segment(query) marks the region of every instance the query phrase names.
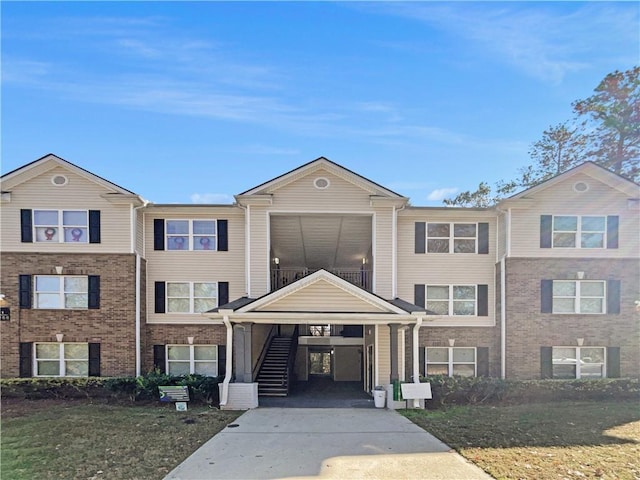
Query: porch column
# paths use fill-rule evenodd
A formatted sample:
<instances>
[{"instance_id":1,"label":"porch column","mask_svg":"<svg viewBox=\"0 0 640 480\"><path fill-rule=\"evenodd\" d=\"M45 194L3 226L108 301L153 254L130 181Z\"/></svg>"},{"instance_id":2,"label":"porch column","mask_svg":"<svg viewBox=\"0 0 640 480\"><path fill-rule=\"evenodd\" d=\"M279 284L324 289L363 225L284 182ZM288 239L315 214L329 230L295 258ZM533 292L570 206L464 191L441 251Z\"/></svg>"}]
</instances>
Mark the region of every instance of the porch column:
<instances>
[{"instance_id":1,"label":"porch column","mask_svg":"<svg viewBox=\"0 0 640 480\"><path fill-rule=\"evenodd\" d=\"M401 324L393 323L388 324L390 331L390 368L391 366L390 375L390 379L392 383L397 380L399 380L398 355L398 329Z\"/></svg>"},{"instance_id":2,"label":"porch column","mask_svg":"<svg viewBox=\"0 0 640 480\"><path fill-rule=\"evenodd\" d=\"M233 348L236 378L237 382L252 383L252 323L243 323L233 325L234 335L234 348Z\"/></svg>"}]
</instances>

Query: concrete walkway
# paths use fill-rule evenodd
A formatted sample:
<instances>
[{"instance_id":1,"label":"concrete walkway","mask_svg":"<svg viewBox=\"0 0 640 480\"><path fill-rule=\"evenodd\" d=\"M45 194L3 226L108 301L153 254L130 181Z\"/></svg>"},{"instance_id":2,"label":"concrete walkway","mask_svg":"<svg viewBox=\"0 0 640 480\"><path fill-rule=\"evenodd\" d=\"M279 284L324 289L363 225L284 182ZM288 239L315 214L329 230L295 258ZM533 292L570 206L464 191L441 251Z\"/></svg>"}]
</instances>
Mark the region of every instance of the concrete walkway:
<instances>
[{"instance_id":1,"label":"concrete walkway","mask_svg":"<svg viewBox=\"0 0 640 480\"><path fill-rule=\"evenodd\" d=\"M486 480L492 478L431 435L396 412L383 409L335 408L259 408L245 413L206 443L167 476L165 480L184 480L323 479L417 480L421 479L448 480Z\"/></svg>"}]
</instances>

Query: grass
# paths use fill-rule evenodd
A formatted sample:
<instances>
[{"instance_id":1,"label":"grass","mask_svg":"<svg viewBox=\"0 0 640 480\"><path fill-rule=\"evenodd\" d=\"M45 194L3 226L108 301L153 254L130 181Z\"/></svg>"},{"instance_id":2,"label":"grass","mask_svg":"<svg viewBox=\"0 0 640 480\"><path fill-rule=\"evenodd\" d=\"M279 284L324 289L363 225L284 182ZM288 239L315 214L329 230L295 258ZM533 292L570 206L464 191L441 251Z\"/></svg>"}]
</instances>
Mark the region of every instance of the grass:
<instances>
[{"instance_id":1,"label":"grass","mask_svg":"<svg viewBox=\"0 0 640 480\"><path fill-rule=\"evenodd\" d=\"M514 480L575 479L640 480L640 403L633 401L619 402L564 402L494 407L488 406L454 407L438 411L402 410L402 414L425 429L497 479Z\"/></svg>"},{"instance_id":2,"label":"grass","mask_svg":"<svg viewBox=\"0 0 640 480\"><path fill-rule=\"evenodd\" d=\"M85 479L118 480L131 479L150 480L161 479L201 445L235 419L241 412L220 411L203 406L189 406L188 412L177 412L172 404L166 405L151 404L143 406L95 404L78 401L22 401L3 401L0 478L13 480L52 479Z\"/></svg>"}]
</instances>

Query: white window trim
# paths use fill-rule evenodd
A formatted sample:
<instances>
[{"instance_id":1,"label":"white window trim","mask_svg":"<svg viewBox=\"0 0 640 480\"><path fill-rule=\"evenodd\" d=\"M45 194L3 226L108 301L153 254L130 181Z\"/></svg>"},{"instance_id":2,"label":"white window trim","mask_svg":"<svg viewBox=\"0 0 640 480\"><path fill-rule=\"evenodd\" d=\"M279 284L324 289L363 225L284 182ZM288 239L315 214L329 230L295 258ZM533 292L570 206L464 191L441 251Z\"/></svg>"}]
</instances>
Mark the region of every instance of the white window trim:
<instances>
[{"instance_id":1,"label":"white window trim","mask_svg":"<svg viewBox=\"0 0 640 480\"><path fill-rule=\"evenodd\" d=\"M89 295L88 288L88 276L84 275L34 275L33 282L33 297L32 299L33 309L42 310L84 310L88 309L88 299ZM46 278L55 278L59 280L59 287L57 293L59 297L60 307L39 307L38 294L53 294L57 292L50 291L39 291L37 288L38 278ZM80 278L87 279L87 291L83 292L66 292L64 287L66 278ZM65 294L75 294L79 295L84 294L87 298L87 305L83 307L66 308L66 301Z\"/></svg>"},{"instance_id":2,"label":"white window trim","mask_svg":"<svg viewBox=\"0 0 640 480\"><path fill-rule=\"evenodd\" d=\"M474 377L477 377L477 347L455 347L433 346L431 347L425 347L425 375L428 375L428 365L448 365L448 376L451 377L453 376L454 365L474 365ZM474 362L453 362L453 351L457 349L473 349L474 353ZM429 362L428 351L430 349L435 349L435 348L448 350L448 362Z\"/></svg>"},{"instance_id":3,"label":"white window trim","mask_svg":"<svg viewBox=\"0 0 640 480\"><path fill-rule=\"evenodd\" d=\"M425 230L426 237L425 250L427 254L454 254L458 255L463 254L477 254L478 250L478 222L466 222L462 221L456 222L443 222L433 221L426 223ZM449 224L449 237L437 237L429 236L429 224ZM455 237L455 225L475 225L475 237ZM449 248L449 252L429 252L429 239L436 240L448 240ZM474 252L455 252L455 239L462 240L474 240Z\"/></svg>"},{"instance_id":4,"label":"white window trim","mask_svg":"<svg viewBox=\"0 0 640 480\"><path fill-rule=\"evenodd\" d=\"M575 291L576 292L575 296L557 296L552 293L552 314L561 315L573 315L577 314L586 315L601 315L607 313L607 282L604 280L553 280L552 290L556 283L572 283L576 284ZM580 299L594 298L602 299L602 308L600 312L583 312L580 310L581 304ZM601 283L603 286L603 296L581 296L581 285L586 283ZM555 299L561 299L574 298L574 311L570 312L560 312L555 310Z\"/></svg>"},{"instance_id":5,"label":"white window trim","mask_svg":"<svg viewBox=\"0 0 640 480\"><path fill-rule=\"evenodd\" d=\"M88 343L82 342L35 342L33 345L32 359L33 363L32 365L34 377L55 378L62 377L85 378L89 376L77 375L66 375L66 361L69 360L80 362L81 361L87 361L87 371L89 366ZM87 359L67 359L64 357L65 345L87 345ZM37 345L59 345L59 358L55 359L41 358L37 358ZM38 375L38 361L58 361L60 374L58 375Z\"/></svg>"},{"instance_id":6,"label":"white window trim","mask_svg":"<svg viewBox=\"0 0 640 480\"><path fill-rule=\"evenodd\" d=\"M183 252L187 251L192 252L199 252L218 251L218 223L217 219L205 218L171 218L169 219L165 219L165 236L164 234L165 251L174 252ZM193 222L198 222L196 221L209 222L215 224L215 234L194 234ZM188 233L180 234L168 233L168 222L188 222ZM214 237L214 248L204 249L195 249L194 247L195 237ZM186 248L180 249L169 249L169 238L173 237L184 237L187 243Z\"/></svg>"},{"instance_id":7,"label":"white window trim","mask_svg":"<svg viewBox=\"0 0 640 480\"><path fill-rule=\"evenodd\" d=\"M189 352L190 356L189 361L189 374L195 374L195 367L197 363L215 363L216 375L210 377L214 378L220 375L219 362L219 350L218 345L206 344L169 344L165 346L165 370L169 375L170 369L170 363L185 363L187 360L169 360L169 347L189 347ZM215 347L216 351L216 360L195 360L195 347Z\"/></svg>"},{"instance_id":8,"label":"white window trim","mask_svg":"<svg viewBox=\"0 0 640 480\"><path fill-rule=\"evenodd\" d=\"M33 209L32 232L34 243L61 243L78 245L85 244L89 244L89 209L62 209L40 208ZM86 215L86 225L64 225L64 212L84 212ZM57 224L36 224L36 212L57 212ZM65 228L78 228L83 230L84 235L77 241L65 241ZM48 228L55 229L55 234L57 234L57 240L38 240L38 228Z\"/></svg>"},{"instance_id":9,"label":"white window trim","mask_svg":"<svg viewBox=\"0 0 640 480\"><path fill-rule=\"evenodd\" d=\"M201 284L211 284L215 286L215 304L212 308L215 308L219 306L219 283L215 281L166 281L165 306L165 312L169 314L200 314L203 312L195 312L195 299L210 299L214 297L196 297L194 292L196 283ZM169 297L169 284L189 284L189 312L178 312L170 311L169 306L169 299L185 298L187 297Z\"/></svg>"},{"instance_id":10,"label":"white window trim","mask_svg":"<svg viewBox=\"0 0 640 480\"><path fill-rule=\"evenodd\" d=\"M561 249L572 249L599 250L606 249L607 245L607 215L591 215L559 214L552 216L552 227L551 232L552 248ZM589 231L591 230L584 231L582 228L582 219L585 217L595 217L604 218L604 231ZM582 247L582 233L603 233L603 241L602 246L596 247ZM555 221L556 217L573 217L577 218L577 224L576 231L558 230L555 229ZM575 233L575 246L571 247L555 246L555 233Z\"/></svg>"},{"instance_id":11,"label":"white window trim","mask_svg":"<svg viewBox=\"0 0 640 480\"><path fill-rule=\"evenodd\" d=\"M581 353L581 349L593 349L597 348L603 350L603 364L595 363L590 365L602 365L602 377L595 377L598 378L607 378L607 348L602 346L588 346L553 346L551 350L558 348L567 348L575 350L575 359L577 360L582 358ZM576 361L576 375L575 379L581 379L581 363L578 361ZM553 366L557 364L553 362L553 352L552 355L552 375L553 373Z\"/></svg>"},{"instance_id":12,"label":"white window trim","mask_svg":"<svg viewBox=\"0 0 640 480\"><path fill-rule=\"evenodd\" d=\"M427 315L434 316L441 316L466 318L477 316L478 306L478 289L476 284L425 284L425 309L430 300L428 296L428 287L448 287L448 310L447 315L437 314L431 314L427 313ZM455 302L463 302L473 301L470 299L454 299L454 287L474 287L474 296L473 300L474 304L474 310L473 314L466 315L454 314L454 306ZM439 302L444 302L446 299L431 299L432 301Z\"/></svg>"}]
</instances>

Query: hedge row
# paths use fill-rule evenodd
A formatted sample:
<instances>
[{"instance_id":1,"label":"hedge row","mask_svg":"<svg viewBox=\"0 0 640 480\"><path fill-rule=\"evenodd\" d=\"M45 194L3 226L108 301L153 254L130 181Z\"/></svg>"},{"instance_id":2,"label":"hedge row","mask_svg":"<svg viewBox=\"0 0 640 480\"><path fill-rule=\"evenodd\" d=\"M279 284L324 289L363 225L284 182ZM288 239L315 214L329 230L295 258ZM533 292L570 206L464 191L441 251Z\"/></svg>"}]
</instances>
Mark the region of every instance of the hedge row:
<instances>
[{"instance_id":1,"label":"hedge row","mask_svg":"<svg viewBox=\"0 0 640 480\"><path fill-rule=\"evenodd\" d=\"M421 378L421 382L430 382L433 399L427 402L427 408L437 408L453 405L470 405L485 404L494 405L536 403L542 403L554 401L611 400L640 400L640 380L627 378L619 379L565 380L506 380L484 377L459 377L431 376Z\"/></svg>"},{"instance_id":2,"label":"hedge row","mask_svg":"<svg viewBox=\"0 0 640 480\"><path fill-rule=\"evenodd\" d=\"M185 386L189 387L191 401L198 403L218 404L218 385L222 378L197 375L173 376L155 372L138 377L99 377L77 378L24 378L4 379L0 380L0 391L3 398L44 399L76 399L81 398L138 401L159 400L158 386Z\"/></svg>"}]
</instances>

